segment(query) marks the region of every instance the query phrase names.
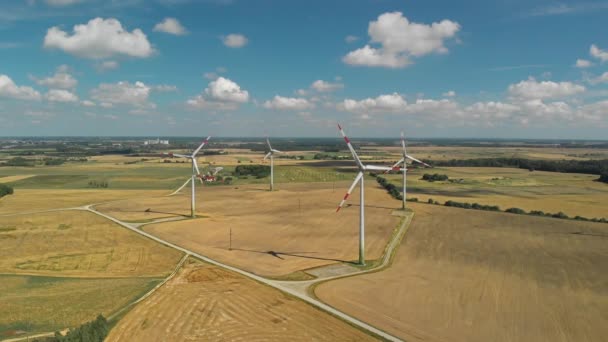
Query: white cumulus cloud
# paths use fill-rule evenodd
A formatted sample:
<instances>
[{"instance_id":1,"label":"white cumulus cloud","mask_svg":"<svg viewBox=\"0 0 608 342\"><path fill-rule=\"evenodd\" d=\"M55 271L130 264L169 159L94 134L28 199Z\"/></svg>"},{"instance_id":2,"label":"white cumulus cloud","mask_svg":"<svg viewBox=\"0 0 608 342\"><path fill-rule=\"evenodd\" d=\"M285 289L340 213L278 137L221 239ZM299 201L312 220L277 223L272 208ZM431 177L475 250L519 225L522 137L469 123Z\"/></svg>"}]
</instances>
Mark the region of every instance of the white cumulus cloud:
<instances>
[{"instance_id":1,"label":"white cumulus cloud","mask_svg":"<svg viewBox=\"0 0 608 342\"><path fill-rule=\"evenodd\" d=\"M78 82L69 72L69 68L65 65L60 65L57 69L54 75L46 78L38 79L34 78L34 79L38 85L45 86L50 88L71 89L75 88Z\"/></svg>"},{"instance_id":2,"label":"white cumulus cloud","mask_svg":"<svg viewBox=\"0 0 608 342\"><path fill-rule=\"evenodd\" d=\"M96 67L98 71L107 71L116 69L119 67L119 63L116 61L110 60L106 60L108 61L101 61L103 62L97 64Z\"/></svg>"},{"instance_id":3,"label":"white cumulus cloud","mask_svg":"<svg viewBox=\"0 0 608 342\"><path fill-rule=\"evenodd\" d=\"M0 97L4 97L25 100L40 100L41 96L39 92L30 87L26 86L17 86L11 78L6 75L0 74Z\"/></svg>"},{"instance_id":4,"label":"white cumulus cloud","mask_svg":"<svg viewBox=\"0 0 608 342\"><path fill-rule=\"evenodd\" d=\"M102 107L109 108L115 105L125 105L154 107L154 105L148 102L151 88L142 82L137 81L133 84L125 81L111 84L107 83L103 83L91 90L90 97L99 102Z\"/></svg>"},{"instance_id":5,"label":"white cumulus cloud","mask_svg":"<svg viewBox=\"0 0 608 342\"><path fill-rule=\"evenodd\" d=\"M154 31L167 33L175 35L184 35L188 33L184 26L175 18L165 18L164 20L154 26Z\"/></svg>"},{"instance_id":6,"label":"white cumulus cloud","mask_svg":"<svg viewBox=\"0 0 608 342\"><path fill-rule=\"evenodd\" d=\"M598 59L603 62L608 61L608 51L600 49L599 47L594 44L590 46L590 55Z\"/></svg>"},{"instance_id":7,"label":"white cumulus cloud","mask_svg":"<svg viewBox=\"0 0 608 342\"><path fill-rule=\"evenodd\" d=\"M221 101L243 103L247 102L249 99L249 94L247 90L242 90L240 86L236 83L226 78L222 77L218 77L217 79L209 83L208 88L205 89L205 93L211 98L215 100Z\"/></svg>"},{"instance_id":8,"label":"white cumulus cloud","mask_svg":"<svg viewBox=\"0 0 608 342\"><path fill-rule=\"evenodd\" d=\"M522 81L516 84L512 84L507 88L510 95L516 98L531 99L542 99L566 97L578 94L585 92L586 88L583 86L570 82L537 81L533 78L529 78L528 80Z\"/></svg>"},{"instance_id":9,"label":"white cumulus cloud","mask_svg":"<svg viewBox=\"0 0 608 342\"><path fill-rule=\"evenodd\" d=\"M222 37L222 41L225 46L232 48L240 48L244 46L248 43L248 40L244 35L240 34L229 34L226 36Z\"/></svg>"},{"instance_id":10,"label":"white cumulus cloud","mask_svg":"<svg viewBox=\"0 0 608 342\"><path fill-rule=\"evenodd\" d=\"M575 66L578 68L587 68L593 66L593 64L591 61L583 59L577 59Z\"/></svg>"},{"instance_id":11,"label":"white cumulus cloud","mask_svg":"<svg viewBox=\"0 0 608 342\"><path fill-rule=\"evenodd\" d=\"M117 19L111 18L107 19L99 18L95 18L90 20L87 24L75 25L71 34L63 30L56 26L48 29L45 37L43 47L51 49L59 49L79 57L98 59L107 58L116 55L124 55L134 57L143 58L151 56L154 50L144 33L139 29L135 29L131 32L125 29Z\"/></svg>"},{"instance_id":12,"label":"white cumulus cloud","mask_svg":"<svg viewBox=\"0 0 608 342\"><path fill-rule=\"evenodd\" d=\"M59 7L62 6L66 6L73 5L84 1L82 0L45 0L46 3L51 6L55 6Z\"/></svg>"},{"instance_id":13,"label":"white cumulus cloud","mask_svg":"<svg viewBox=\"0 0 608 342\"><path fill-rule=\"evenodd\" d=\"M318 92L332 92L343 88L344 86L342 83L336 82L335 83L329 82L322 80L316 80L311 84L310 88L313 89Z\"/></svg>"},{"instance_id":14,"label":"white cumulus cloud","mask_svg":"<svg viewBox=\"0 0 608 342\"><path fill-rule=\"evenodd\" d=\"M284 97L277 95L272 99L265 101L262 106L267 109L280 110L298 110L300 111L309 109L314 108L314 104L304 98L298 98Z\"/></svg>"},{"instance_id":15,"label":"white cumulus cloud","mask_svg":"<svg viewBox=\"0 0 608 342\"><path fill-rule=\"evenodd\" d=\"M235 82L229 79L223 77L219 77L215 80L210 82L203 93L187 100L187 105L193 108L200 109L234 110L241 104L249 101L249 95L248 91L243 89Z\"/></svg>"},{"instance_id":16,"label":"white cumulus cloud","mask_svg":"<svg viewBox=\"0 0 608 342\"><path fill-rule=\"evenodd\" d=\"M67 90L63 89L50 89L45 96L48 101L55 102L62 102L66 103L71 102L77 102L79 101L78 96L71 92Z\"/></svg>"},{"instance_id":17,"label":"white cumulus cloud","mask_svg":"<svg viewBox=\"0 0 608 342\"><path fill-rule=\"evenodd\" d=\"M447 39L453 38L460 29L460 25L456 22L446 19L429 25L411 22L399 12L382 13L376 20L369 23L368 32L371 39L371 44L379 44L378 49L369 44L359 49L350 52L342 58L344 62L351 65L368 66L375 66L393 68L400 68L411 64L411 57L420 57L432 53L447 53L448 51L444 44Z\"/></svg>"},{"instance_id":18,"label":"white cumulus cloud","mask_svg":"<svg viewBox=\"0 0 608 342\"><path fill-rule=\"evenodd\" d=\"M345 37L345 42L350 43L352 43L360 39L359 38L359 37L353 35L349 35Z\"/></svg>"},{"instance_id":19,"label":"white cumulus cloud","mask_svg":"<svg viewBox=\"0 0 608 342\"><path fill-rule=\"evenodd\" d=\"M360 100L346 99L342 102L338 104L338 109L345 111L358 113L381 112L403 112L407 107L408 103L399 93L389 94L381 95L375 98L368 98Z\"/></svg>"},{"instance_id":20,"label":"white cumulus cloud","mask_svg":"<svg viewBox=\"0 0 608 342\"><path fill-rule=\"evenodd\" d=\"M604 72L604 73L596 77L589 78L588 81L589 83L594 85L600 83L608 83L608 72Z\"/></svg>"},{"instance_id":21,"label":"white cumulus cloud","mask_svg":"<svg viewBox=\"0 0 608 342\"><path fill-rule=\"evenodd\" d=\"M452 90L448 91L442 94L445 97L452 97L456 96L456 92Z\"/></svg>"}]
</instances>

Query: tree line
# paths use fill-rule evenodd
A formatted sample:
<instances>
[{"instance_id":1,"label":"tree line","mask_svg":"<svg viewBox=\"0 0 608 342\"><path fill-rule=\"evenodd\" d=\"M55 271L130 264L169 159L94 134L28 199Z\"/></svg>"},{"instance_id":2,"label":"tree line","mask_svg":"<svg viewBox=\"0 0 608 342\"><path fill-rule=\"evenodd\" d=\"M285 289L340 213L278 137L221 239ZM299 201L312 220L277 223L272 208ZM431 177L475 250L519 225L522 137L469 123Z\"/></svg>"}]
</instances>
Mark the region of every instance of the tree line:
<instances>
[{"instance_id":1,"label":"tree line","mask_svg":"<svg viewBox=\"0 0 608 342\"><path fill-rule=\"evenodd\" d=\"M442 181L446 181L450 178L447 175L443 174L436 174L438 173L433 174L429 174L425 173L422 178L422 180L429 181L429 182Z\"/></svg>"},{"instance_id":2,"label":"tree line","mask_svg":"<svg viewBox=\"0 0 608 342\"><path fill-rule=\"evenodd\" d=\"M109 331L109 326L105 317L100 314L95 320L86 323L74 329L70 329L66 335L56 332L53 341L60 342L103 342Z\"/></svg>"}]
</instances>

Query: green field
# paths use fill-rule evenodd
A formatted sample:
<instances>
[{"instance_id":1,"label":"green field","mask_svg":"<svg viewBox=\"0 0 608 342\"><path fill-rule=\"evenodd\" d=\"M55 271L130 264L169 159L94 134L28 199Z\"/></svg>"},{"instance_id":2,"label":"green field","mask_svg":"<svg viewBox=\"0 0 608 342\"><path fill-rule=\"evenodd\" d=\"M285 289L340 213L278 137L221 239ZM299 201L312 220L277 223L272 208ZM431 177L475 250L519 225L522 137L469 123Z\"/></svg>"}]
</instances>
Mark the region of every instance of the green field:
<instances>
[{"instance_id":1,"label":"green field","mask_svg":"<svg viewBox=\"0 0 608 342\"><path fill-rule=\"evenodd\" d=\"M92 278L88 279L34 276L0 275L0 339L14 337L16 331L22 331L30 333L54 331L70 327L74 327L93 319L100 313L107 317L148 291L162 280L158 278L130 278L104 279Z\"/></svg>"}]
</instances>

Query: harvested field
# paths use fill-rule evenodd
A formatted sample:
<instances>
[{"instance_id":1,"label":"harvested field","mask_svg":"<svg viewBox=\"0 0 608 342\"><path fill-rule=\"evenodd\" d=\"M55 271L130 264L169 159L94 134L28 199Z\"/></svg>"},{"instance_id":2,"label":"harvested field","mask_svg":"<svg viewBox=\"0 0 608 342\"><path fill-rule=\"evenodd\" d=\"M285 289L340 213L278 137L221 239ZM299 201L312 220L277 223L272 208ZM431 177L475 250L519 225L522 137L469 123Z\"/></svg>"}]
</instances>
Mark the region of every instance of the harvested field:
<instances>
[{"instance_id":1,"label":"harvested field","mask_svg":"<svg viewBox=\"0 0 608 342\"><path fill-rule=\"evenodd\" d=\"M59 211L43 213L7 216L1 218L0 225L0 273L8 273L65 276L94 277L154 276L164 276L169 274L180 259L180 252L161 245L123 228L106 219L91 213L80 211Z\"/></svg>"},{"instance_id":2,"label":"harvested field","mask_svg":"<svg viewBox=\"0 0 608 342\"><path fill-rule=\"evenodd\" d=\"M156 285L161 279L150 278L86 279L32 276L0 275L0 331L0 339L12 337L17 330L29 333L38 332L48 332L76 326L93 319L100 313L107 317Z\"/></svg>"},{"instance_id":3,"label":"harvested field","mask_svg":"<svg viewBox=\"0 0 608 342\"><path fill-rule=\"evenodd\" d=\"M0 215L6 214L39 211L53 209L75 207L95 203L99 203L128 198L147 196L159 196L167 193L167 191L157 190L138 191L132 190L98 190L92 189L88 190L36 189L23 189L17 188L13 195L2 197L0 200Z\"/></svg>"},{"instance_id":4,"label":"harvested field","mask_svg":"<svg viewBox=\"0 0 608 342\"><path fill-rule=\"evenodd\" d=\"M227 187L210 187L198 192L199 214L207 217L193 220L168 222L143 226L144 230L171 242L223 262L266 276L281 276L300 270L342 261L349 261L358 259L358 191L353 192L349 206L338 213L334 211L349 184L337 183L334 192L331 183L314 183L309 184L286 184L281 186L281 190L273 192L250 186L236 189ZM380 257L389 238L399 222L399 218L391 215L392 210L400 207L400 203L392 198L372 180L368 180L366 190L366 250L368 260ZM189 214L189 196L185 194L173 197L151 198L139 201L123 201L97 207L103 212L122 219L137 219L137 211L142 219L149 217L145 210L149 209L154 213ZM230 229L232 229L232 251L229 250Z\"/></svg>"},{"instance_id":5,"label":"harvested field","mask_svg":"<svg viewBox=\"0 0 608 342\"><path fill-rule=\"evenodd\" d=\"M340 320L296 299L290 297L276 290L241 276L216 267L196 262L188 264L168 283L128 313L111 331L106 341L182 341L189 340L212 341L364 341L375 339Z\"/></svg>"},{"instance_id":6,"label":"harvested field","mask_svg":"<svg viewBox=\"0 0 608 342\"><path fill-rule=\"evenodd\" d=\"M564 220L468 210L421 204L411 204L416 214L390 268L385 271L323 283L316 289L316 293L322 300L339 309L409 341L604 341L608 335L608 230L605 224L568 221Z\"/></svg>"}]
</instances>

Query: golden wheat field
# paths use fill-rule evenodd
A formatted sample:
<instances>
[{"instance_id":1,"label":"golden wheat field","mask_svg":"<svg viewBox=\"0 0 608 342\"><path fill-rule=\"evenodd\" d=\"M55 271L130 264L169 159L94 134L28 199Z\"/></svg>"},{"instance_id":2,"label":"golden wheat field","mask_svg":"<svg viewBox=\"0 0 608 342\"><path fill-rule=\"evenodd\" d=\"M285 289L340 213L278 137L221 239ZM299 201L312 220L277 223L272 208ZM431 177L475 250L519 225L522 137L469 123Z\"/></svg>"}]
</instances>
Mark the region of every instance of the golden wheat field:
<instances>
[{"instance_id":1,"label":"golden wheat field","mask_svg":"<svg viewBox=\"0 0 608 342\"><path fill-rule=\"evenodd\" d=\"M422 204L412 204L415 216L390 268L380 272L328 282L316 287L316 294L322 300L339 309L409 341L604 341L608 332L608 225L604 224L478 211Z\"/></svg>"},{"instance_id":2,"label":"golden wheat field","mask_svg":"<svg viewBox=\"0 0 608 342\"><path fill-rule=\"evenodd\" d=\"M180 252L158 244L92 213L74 210L7 216L1 217L0 226L0 273L65 276L94 277L158 276L169 275L181 257Z\"/></svg>"},{"instance_id":3,"label":"golden wheat field","mask_svg":"<svg viewBox=\"0 0 608 342\"><path fill-rule=\"evenodd\" d=\"M229 187L210 187L198 192L198 214L205 216L194 220L166 222L144 226L144 230L171 242L215 259L265 276L279 276L300 270L341 261L349 261L358 259L358 247L359 209L358 190L354 191L348 203L352 205L344 208L338 213L334 212L348 187L348 183L338 183L333 191L331 183L281 185L281 190L272 192L253 186L241 187L237 189ZM376 259L381 255L386 243L399 222L399 217L390 215L393 210L400 207L400 202L393 199L373 181L368 180L366 190L366 246L368 259ZM122 219L134 220L147 218L151 215L189 214L189 193L177 196L154 198L138 201L122 201L96 207L101 211ZM230 231L232 231L232 250L230 250Z\"/></svg>"},{"instance_id":4,"label":"golden wheat field","mask_svg":"<svg viewBox=\"0 0 608 342\"><path fill-rule=\"evenodd\" d=\"M128 313L111 331L106 341L312 341L363 341L374 340L372 337L336 318L267 286L219 268L197 262L190 262L177 275L159 290Z\"/></svg>"}]
</instances>

